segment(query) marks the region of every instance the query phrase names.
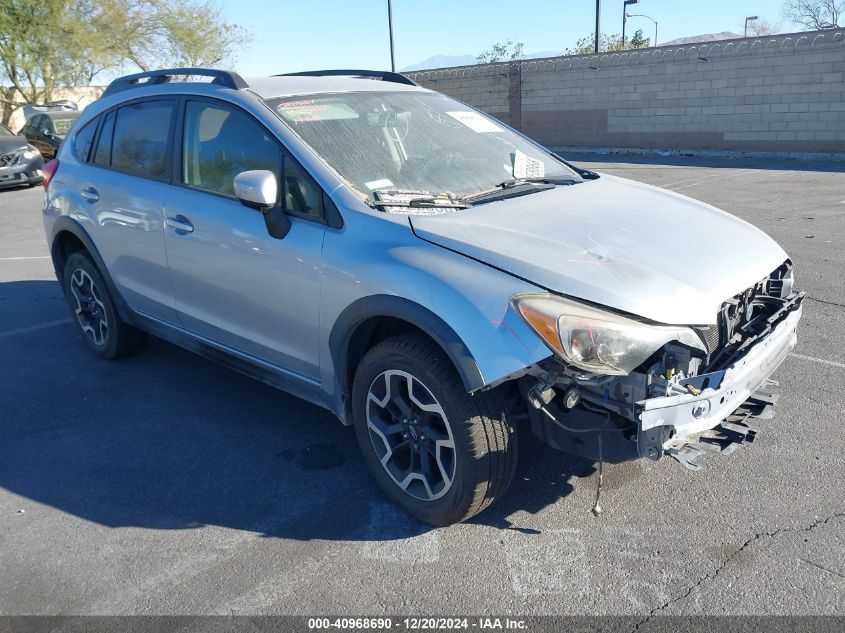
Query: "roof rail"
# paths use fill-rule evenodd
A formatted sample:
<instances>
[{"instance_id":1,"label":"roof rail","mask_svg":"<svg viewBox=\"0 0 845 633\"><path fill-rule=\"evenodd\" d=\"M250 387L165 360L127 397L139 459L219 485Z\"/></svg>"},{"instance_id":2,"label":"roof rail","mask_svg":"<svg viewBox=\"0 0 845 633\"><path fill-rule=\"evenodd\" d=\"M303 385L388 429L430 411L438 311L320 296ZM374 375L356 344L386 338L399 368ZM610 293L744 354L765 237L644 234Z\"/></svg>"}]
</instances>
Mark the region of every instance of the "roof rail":
<instances>
[{"instance_id":1,"label":"roof rail","mask_svg":"<svg viewBox=\"0 0 845 633\"><path fill-rule=\"evenodd\" d=\"M103 93L103 97L137 87L169 83L174 76L203 76L214 77L211 83L236 90L247 88L248 84L240 75L231 71L207 68L177 68L173 69L163 69L138 73L121 77L112 81Z\"/></svg>"},{"instance_id":2,"label":"roof rail","mask_svg":"<svg viewBox=\"0 0 845 633\"><path fill-rule=\"evenodd\" d=\"M317 77L328 76L342 76L375 79L396 83L418 86L419 84L407 77L399 73L388 71L362 70L350 69L343 69L341 70L328 70L306 71L291 73L286 73L275 76L313 76Z\"/></svg>"}]
</instances>

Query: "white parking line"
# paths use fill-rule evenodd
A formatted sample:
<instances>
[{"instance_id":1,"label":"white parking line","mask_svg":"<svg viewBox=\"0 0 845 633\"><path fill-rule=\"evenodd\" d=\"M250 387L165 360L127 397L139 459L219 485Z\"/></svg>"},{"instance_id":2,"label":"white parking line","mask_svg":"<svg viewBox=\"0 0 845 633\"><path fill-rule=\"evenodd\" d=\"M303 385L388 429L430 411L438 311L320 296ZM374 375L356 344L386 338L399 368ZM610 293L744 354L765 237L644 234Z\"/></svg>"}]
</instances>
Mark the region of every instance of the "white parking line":
<instances>
[{"instance_id":1,"label":"white parking line","mask_svg":"<svg viewBox=\"0 0 845 633\"><path fill-rule=\"evenodd\" d=\"M50 256L29 256L27 257L4 257L0 258L0 261L10 261L29 260L46 259L50 259Z\"/></svg>"},{"instance_id":2,"label":"white parking line","mask_svg":"<svg viewBox=\"0 0 845 633\"><path fill-rule=\"evenodd\" d=\"M804 360L817 363L831 366L843 369L845 369L845 363L841 363L834 361L827 360L795 353L790 353L790 356L798 358Z\"/></svg>"},{"instance_id":3,"label":"white parking line","mask_svg":"<svg viewBox=\"0 0 845 633\"><path fill-rule=\"evenodd\" d=\"M726 174L718 172L714 174L697 176L665 184L659 186L665 189L674 190L697 186L704 183L717 179L724 180L728 178L734 178L749 175L756 170L745 169L743 170L737 170L732 173Z\"/></svg>"},{"instance_id":4,"label":"white parking line","mask_svg":"<svg viewBox=\"0 0 845 633\"><path fill-rule=\"evenodd\" d=\"M74 321L70 318L65 318L46 322L18 329L0 332L0 339L12 337L48 328L69 324Z\"/></svg>"}]
</instances>

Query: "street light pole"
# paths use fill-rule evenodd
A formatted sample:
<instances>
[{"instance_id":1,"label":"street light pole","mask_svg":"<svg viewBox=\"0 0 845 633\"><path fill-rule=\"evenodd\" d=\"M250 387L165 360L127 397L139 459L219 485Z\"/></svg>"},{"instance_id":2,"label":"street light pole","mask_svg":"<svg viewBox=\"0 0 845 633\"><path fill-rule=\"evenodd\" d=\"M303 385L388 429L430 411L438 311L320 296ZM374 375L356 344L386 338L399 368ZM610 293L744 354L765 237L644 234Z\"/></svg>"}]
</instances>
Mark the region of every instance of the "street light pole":
<instances>
[{"instance_id":1,"label":"street light pole","mask_svg":"<svg viewBox=\"0 0 845 633\"><path fill-rule=\"evenodd\" d=\"M626 39L626 27L627 13L625 10L626 6L623 4L623 14L622 37L622 47L624 50Z\"/></svg>"},{"instance_id":2,"label":"street light pole","mask_svg":"<svg viewBox=\"0 0 845 633\"><path fill-rule=\"evenodd\" d=\"M389 33L390 45L391 69L392 72L395 72L394 43L393 31L392 16L392 7L391 0L387 0L388 10Z\"/></svg>"},{"instance_id":3,"label":"street light pole","mask_svg":"<svg viewBox=\"0 0 845 633\"><path fill-rule=\"evenodd\" d=\"M622 37L622 47L624 50L626 39L626 28L627 10L627 6L638 3L639 0L623 0L623 14Z\"/></svg>"},{"instance_id":4,"label":"street light pole","mask_svg":"<svg viewBox=\"0 0 845 633\"><path fill-rule=\"evenodd\" d=\"M654 23L655 27L654 46L657 47L658 27L658 22L649 16L641 14L631 14L630 13L626 14L627 19L628 18L636 17L640 17L648 19Z\"/></svg>"},{"instance_id":5,"label":"street light pole","mask_svg":"<svg viewBox=\"0 0 845 633\"><path fill-rule=\"evenodd\" d=\"M745 18L745 22L744 37L748 38L748 23L751 21L756 21L758 18L758 16L749 16Z\"/></svg>"},{"instance_id":6,"label":"street light pole","mask_svg":"<svg viewBox=\"0 0 845 633\"><path fill-rule=\"evenodd\" d=\"M596 54L599 52L600 30L600 20L601 0L596 0L595 23L594 51Z\"/></svg>"}]
</instances>

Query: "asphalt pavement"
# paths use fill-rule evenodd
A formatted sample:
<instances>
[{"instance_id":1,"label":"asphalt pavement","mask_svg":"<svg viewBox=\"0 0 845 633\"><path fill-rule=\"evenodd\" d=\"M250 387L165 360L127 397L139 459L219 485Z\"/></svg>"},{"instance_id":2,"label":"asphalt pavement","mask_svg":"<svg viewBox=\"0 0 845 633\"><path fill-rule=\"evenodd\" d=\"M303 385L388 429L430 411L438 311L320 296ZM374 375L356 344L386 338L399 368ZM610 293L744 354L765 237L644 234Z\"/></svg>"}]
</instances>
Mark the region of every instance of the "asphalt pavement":
<instances>
[{"instance_id":1,"label":"asphalt pavement","mask_svg":"<svg viewBox=\"0 0 845 633\"><path fill-rule=\"evenodd\" d=\"M702 472L692 473L670 459L605 465L602 516L591 515L597 480L594 462L550 449L524 436L517 479L502 501L468 523L435 530L406 517L383 497L365 470L352 434L327 412L156 339L132 359L109 363L93 357L77 334L51 268L40 218L41 188L0 191L0 571L0 614L520 614L634 614L644 620L662 614L845 614L845 186L845 165L830 163L595 157L574 157L589 168L662 186L721 207L762 228L782 244L795 261L798 285L808 292L797 348L776 373L781 395L776 418L766 423L757 441L729 457L711 457ZM695 224L680 216L691 241L697 240Z\"/></svg>"}]
</instances>

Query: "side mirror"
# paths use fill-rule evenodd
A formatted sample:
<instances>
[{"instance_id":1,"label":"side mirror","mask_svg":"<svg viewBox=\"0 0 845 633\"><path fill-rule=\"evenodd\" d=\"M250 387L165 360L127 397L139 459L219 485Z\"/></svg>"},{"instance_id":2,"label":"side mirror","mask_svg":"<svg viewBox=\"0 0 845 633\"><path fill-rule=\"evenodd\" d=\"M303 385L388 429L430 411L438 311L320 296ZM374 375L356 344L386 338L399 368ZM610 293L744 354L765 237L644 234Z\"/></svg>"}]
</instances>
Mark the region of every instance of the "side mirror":
<instances>
[{"instance_id":1,"label":"side mirror","mask_svg":"<svg viewBox=\"0 0 845 633\"><path fill-rule=\"evenodd\" d=\"M41 132L43 136L48 138L52 136L52 134L48 128L42 128Z\"/></svg>"},{"instance_id":2,"label":"side mirror","mask_svg":"<svg viewBox=\"0 0 845 633\"><path fill-rule=\"evenodd\" d=\"M270 170L252 170L242 172L236 175L233 182L235 195L245 206L262 212L269 235L277 239L285 238L291 227L290 220L281 208L277 204L279 185L275 175Z\"/></svg>"},{"instance_id":3,"label":"side mirror","mask_svg":"<svg viewBox=\"0 0 845 633\"><path fill-rule=\"evenodd\" d=\"M242 172L236 175L233 182L235 195L244 205L261 211L275 206L278 196L278 183L274 174L268 170L252 170Z\"/></svg>"}]
</instances>

